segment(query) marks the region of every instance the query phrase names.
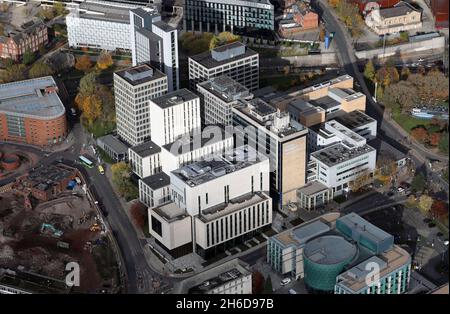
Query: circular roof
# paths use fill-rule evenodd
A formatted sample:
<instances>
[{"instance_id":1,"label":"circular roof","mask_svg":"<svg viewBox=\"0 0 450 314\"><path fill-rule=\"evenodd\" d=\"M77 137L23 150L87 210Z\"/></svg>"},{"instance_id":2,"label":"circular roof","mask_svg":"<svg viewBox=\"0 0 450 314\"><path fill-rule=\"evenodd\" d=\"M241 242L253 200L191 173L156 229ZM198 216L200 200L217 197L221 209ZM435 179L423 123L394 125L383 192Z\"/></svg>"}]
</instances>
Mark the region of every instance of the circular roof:
<instances>
[{"instance_id":1,"label":"circular roof","mask_svg":"<svg viewBox=\"0 0 450 314\"><path fill-rule=\"evenodd\" d=\"M357 247L353 244L344 239L342 236L332 235L326 235L324 236L318 237L311 240L306 243L303 253L306 258L313 262L318 264L329 265L338 264L353 259L357 252Z\"/></svg>"}]
</instances>

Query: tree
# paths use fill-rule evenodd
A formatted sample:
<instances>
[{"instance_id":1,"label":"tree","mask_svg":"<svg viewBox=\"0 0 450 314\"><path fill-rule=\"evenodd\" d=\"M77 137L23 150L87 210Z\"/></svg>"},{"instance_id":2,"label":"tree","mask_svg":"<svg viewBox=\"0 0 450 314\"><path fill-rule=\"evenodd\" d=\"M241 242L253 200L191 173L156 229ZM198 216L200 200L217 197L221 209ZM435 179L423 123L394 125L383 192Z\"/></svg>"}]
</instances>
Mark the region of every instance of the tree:
<instances>
[{"instance_id":1,"label":"tree","mask_svg":"<svg viewBox=\"0 0 450 314\"><path fill-rule=\"evenodd\" d=\"M92 63L89 56L88 55L84 55L76 59L75 67L76 69L81 71L86 72L90 70L92 66Z\"/></svg>"},{"instance_id":2,"label":"tree","mask_svg":"<svg viewBox=\"0 0 450 314\"><path fill-rule=\"evenodd\" d=\"M434 200L434 201L430 209L431 216L435 219L440 220L445 217L448 216L449 212L448 209L448 205L444 202L440 200Z\"/></svg>"},{"instance_id":3,"label":"tree","mask_svg":"<svg viewBox=\"0 0 450 314\"><path fill-rule=\"evenodd\" d=\"M430 210L433 203L433 199L429 196L425 194L420 196L418 204L419 209L426 215L428 214Z\"/></svg>"},{"instance_id":4,"label":"tree","mask_svg":"<svg viewBox=\"0 0 450 314\"><path fill-rule=\"evenodd\" d=\"M33 65L29 71L29 77L31 78L35 78L52 75L54 74L54 71L47 63L43 62L38 62L34 64Z\"/></svg>"},{"instance_id":5,"label":"tree","mask_svg":"<svg viewBox=\"0 0 450 314\"><path fill-rule=\"evenodd\" d=\"M26 79L24 73L25 69L25 65L21 64L12 64L8 66L7 66L6 70L3 73L0 78L3 83L18 81Z\"/></svg>"},{"instance_id":6,"label":"tree","mask_svg":"<svg viewBox=\"0 0 450 314\"><path fill-rule=\"evenodd\" d=\"M271 279L270 275L268 275L265 282L264 287L264 294L272 294L273 292L272 282Z\"/></svg>"},{"instance_id":7,"label":"tree","mask_svg":"<svg viewBox=\"0 0 450 314\"><path fill-rule=\"evenodd\" d=\"M340 0L330 0L328 1L331 7L336 8L339 4Z\"/></svg>"},{"instance_id":8,"label":"tree","mask_svg":"<svg viewBox=\"0 0 450 314\"><path fill-rule=\"evenodd\" d=\"M110 54L106 51L102 51L97 60L97 67L102 70L104 70L108 68L112 65L113 65L113 62L111 54Z\"/></svg>"},{"instance_id":9,"label":"tree","mask_svg":"<svg viewBox=\"0 0 450 314\"><path fill-rule=\"evenodd\" d=\"M39 11L38 16L46 20L52 20L55 16L55 11L53 7L49 7L51 8L41 8L40 13Z\"/></svg>"},{"instance_id":10,"label":"tree","mask_svg":"<svg viewBox=\"0 0 450 314\"><path fill-rule=\"evenodd\" d=\"M435 132L430 134L429 144L432 146L438 146L440 141L441 135L441 133Z\"/></svg>"},{"instance_id":11,"label":"tree","mask_svg":"<svg viewBox=\"0 0 450 314\"><path fill-rule=\"evenodd\" d=\"M146 211L147 207L142 203L138 201L132 204L130 208L130 213L133 220L137 227L144 229L147 215L146 216Z\"/></svg>"},{"instance_id":12,"label":"tree","mask_svg":"<svg viewBox=\"0 0 450 314\"><path fill-rule=\"evenodd\" d=\"M391 177L397 173L397 165L396 161L391 158L384 155L381 155L377 160L377 165L378 173L383 176L387 176Z\"/></svg>"},{"instance_id":13,"label":"tree","mask_svg":"<svg viewBox=\"0 0 450 314\"><path fill-rule=\"evenodd\" d=\"M406 81L400 81L400 82L388 86L384 88L383 94L381 95L380 99L385 106L392 108L398 106L404 111L408 110L413 107L417 102L418 95L417 90L414 85L410 82Z\"/></svg>"},{"instance_id":14,"label":"tree","mask_svg":"<svg viewBox=\"0 0 450 314\"><path fill-rule=\"evenodd\" d=\"M94 72L91 72L82 77L80 81L79 88L79 94L81 94L84 96L89 96L95 93L96 89L96 76Z\"/></svg>"},{"instance_id":15,"label":"tree","mask_svg":"<svg viewBox=\"0 0 450 314\"><path fill-rule=\"evenodd\" d=\"M425 178L423 174L421 173L417 174L416 174L412 181L411 186L411 190L415 192L421 192L424 190L425 186Z\"/></svg>"},{"instance_id":16,"label":"tree","mask_svg":"<svg viewBox=\"0 0 450 314\"><path fill-rule=\"evenodd\" d=\"M3 36L4 34L4 27L3 23L0 23L0 36Z\"/></svg>"},{"instance_id":17,"label":"tree","mask_svg":"<svg viewBox=\"0 0 450 314\"><path fill-rule=\"evenodd\" d=\"M441 137L438 146L439 150L443 153L448 154L449 152L449 136L448 132L445 132Z\"/></svg>"},{"instance_id":18,"label":"tree","mask_svg":"<svg viewBox=\"0 0 450 314\"><path fill-rule=\"evenodd\" d=\"M102 110L102 103L100 97L97 95L91 95L83 98L82 107L82 114L85 119L87 119L88 123L91 124L97 119L101 116Z\"/></svg>"},{"instance_id":19,"label":"tree","mask_svg":"<svg viewBox=\"0 0 450 314\"><path fill-rule=\"evenodd\" d=\"M265 280L263 275L258 271L256 271L252 273L252 294L260 294L263 292L264 286L264 282Z\"/></svg>"},{"instance_id":20,"label":"tree","mask_svg":"<svg viewBox=\"0 0 450 314\"><path fill-rule=\"evenodd\" d=\"M240 36L232 34L233 33L227 32L221 32L223 33L219 33L217 36L213 36L210 42L209 47L210 50L222 45L238 41L240 40Z\"/></svg>"},{"instance_id":21,"label":"tree","mask_svg":"<svg viewBox=\"0 0 450 314\"><path fill-rule=\"evenodd\" d=\"M350 187L353 192L355 192L359 191L362 187L366 185L370 182L372 178L370 175L370 171L364 171L355 178L351 183Z\"/></svg>"},{"instance_id":22,"label":"tree","mask_svg":"<svg viewBox=\"0 0 450 314\"><path fill-rule=\"evenodd\" d=\"M426 142L428 139L429 134L426 128L422 126L418 126L411 130L411 136L417 140L418 141L422 143Z\"/></svg>"},{"instance_id":23,"label":"tree","mask_svg":"<svg viewBox=\"0 0 450 314\"><path fill-rule=\"evenodd\" d=\"M404 66L401 71L401 79L403 80L407 80L410 74L410 71L408 67Z\"/></svg>"},{"instance_id":24,"label":"tree","mask_svg":"<svg viewBox=\"0 0 450 314\"><path fill-rule=\"evenodd\" d=\"M366 64L364 68L364 77L369 80L372 81L374 81L376 72L374 65L372 61L373 60L369 60Z\"/></svg>"},{"instance_id":25,"label":"tree","mask_svg":"<svg viewBox=\"0 0 450 314\"><path fill-rule=\"evenodd\" d=\"M23 63L26 65L28 65L34 62L35 58L35 56L33 52L29 49L27 48L24 53L23 56Z\"/></svg>"},{"instance_id":26,"label":"tree","mask_svg":"<svg viewBox=\"0 0 450 314\"><path fill-rule=\"evenodd\" d=\"M57 16L63 15L67 14L66 13L65 5L62 2L58 1L53 4L54 11L55 11Z\"/></svg>"},{"instance_id":27,"label":"tree","mask_svg":"<svg viewBox=\"0 0 450 314\"><path fill-rule=\"evenodd\" d=\"M112 181L121 196L125 197L127 200L135 198L138 193L137 188L133 184L130 179L131 168L127 163L123 162L119 162L111 166L112 176Z\"/></svg>"}]
</instances>

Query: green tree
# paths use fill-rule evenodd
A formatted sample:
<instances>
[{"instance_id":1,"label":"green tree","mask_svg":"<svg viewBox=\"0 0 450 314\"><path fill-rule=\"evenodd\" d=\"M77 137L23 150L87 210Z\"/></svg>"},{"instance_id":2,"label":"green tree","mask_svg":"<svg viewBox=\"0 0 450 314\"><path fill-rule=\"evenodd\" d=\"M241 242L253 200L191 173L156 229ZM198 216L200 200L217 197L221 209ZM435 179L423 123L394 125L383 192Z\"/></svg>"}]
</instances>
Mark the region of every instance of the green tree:
<instances>
[{"instance_id":1,"label":"green tree","mask_svg":"<svg viewBox=\"0 0 450 314\"><path fill-rule=\"evenodd\" d=\"M264 287L264 294L272 294L273 292L273 288L271 279L270 275L268 275L265 282Z\"/></svg>"},{"instance_id":2,"label":"green tree","mask_svg":"<svg viewBox=\"0 0 450 314\"><path fill-rule=\"evenodd\" d=\"M364 75L368 80L373 81L375 80L375 77L376 71L373 63L372 60L369 60L366 64L364 68Z\"/></svg>"},{"instance_id":3,"label":"green tree","mask_svg":"<svg viewBox=\"0 0 450 314\"><path fill-rule=\"evenodd\" d=\"M29 65L34 62L35 58L35 54L29 49L27 48L24 53L23 56L23 62L25 65Z\"/></svg>"},{"instance_id":4,"label":"green tree","mask_svg":"<svg viewBox=\"0 0 450 314\"><path fill-rule=\"evenodd\" d=\"M53 4L53 7L57 16L64 15L65 15L67 11L66 12L65 6L62 2L58 1Z\"/></svg>"},{"instance_id":5,"label":"green tree","mask_svg":"<svg viewBox=\"0 0 450 314\"><path fill-rule=\"evenodd\" d=\"M439 150L443 153L448 154L449 152L449 133L447 132L445 132L440 139L438 146Z\"/></svg>"},{"instance_id":6,"label":"green tree","mask_svg":"<svg viewBox=\"0 0 450 314\"><path fill-rule=\"evenodd\" d=\"M127 163L123 162L119 162L111 166L112 176L112 181L115 186L122 197L124 197L128 200L135 198L138 193L137 189L130 180L131 168Z\"/></svg>"},{"instance_id":7,"label":"green tree","mask_svg":"<svg viewBox=\"0 0 450 314\"><path fill-rule=\"evenodd\" d=\"M424 190L425 186L425 178L423 174L421 173L417 174L416 174L412 181L411 186L411 190L415 192L421 192Z\"/></svg>"},{"instance_id":8,"label":"green tree","mask_svg":"<svg viewBox=\"0 0 450 314\"><path fill-rule=\"evenodd\" d=\"M25 69L25 65L21 64L12 64L8 66L2 74L0 78L3 83L18 81L26 79L24 73Z\"/></svg>"},{"instance_id":9,"label":"green tree","mask_svg":"<svg viewBox=\"0 0 450 314\"><path fill-rule=\"evenodd\" d=\"M209 47L210 50L222 45L234 42L240 40L240 36L232 34L233 33L227 32L221 32L223 33L219 33L217 36L213 36L213 37L210 42Z\"/></svg>"},{"instance_id":10,"label":"green tree","mask_svg":"<svg viewBox=\"0 0 450 314\"><path fill-rule=\"evenodd\" d=\"M33 65L29 72L29 77L32 78L36 78L40 77L47 76L54 74L54 72L52 68L47 64L43 62L38 62L34 64Z\"/></svg>"}]
</instances>

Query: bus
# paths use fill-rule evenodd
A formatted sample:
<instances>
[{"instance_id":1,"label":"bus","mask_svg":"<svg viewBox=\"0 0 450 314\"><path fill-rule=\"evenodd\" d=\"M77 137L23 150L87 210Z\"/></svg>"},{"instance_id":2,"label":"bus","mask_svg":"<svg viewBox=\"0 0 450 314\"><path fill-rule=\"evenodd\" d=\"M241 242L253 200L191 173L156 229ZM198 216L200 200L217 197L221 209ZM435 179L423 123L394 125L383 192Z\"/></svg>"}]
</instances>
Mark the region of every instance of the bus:
<instances>
[{"instance_id":1,"label":"bus","mask_svg":"<svg viewBox=\"0 0 450 314\"><path fill-rule=\"evenodd\" d=\"M101 165L99 165L98 168L100 174L104 175L105 172L103 166Z\"/></svg>"},{"instance_id":2,"label":"bus","mask_svg":"<svg viewBox=\"0 0 450 314\"><path fill-rule=\"evenodd\" d=\"M85 166L89 168L93 168L93 164L94 165L92 161L91 161L87 158L83 156L79 156L79 159L81 163Z\"/></svg>"}]
</instances>

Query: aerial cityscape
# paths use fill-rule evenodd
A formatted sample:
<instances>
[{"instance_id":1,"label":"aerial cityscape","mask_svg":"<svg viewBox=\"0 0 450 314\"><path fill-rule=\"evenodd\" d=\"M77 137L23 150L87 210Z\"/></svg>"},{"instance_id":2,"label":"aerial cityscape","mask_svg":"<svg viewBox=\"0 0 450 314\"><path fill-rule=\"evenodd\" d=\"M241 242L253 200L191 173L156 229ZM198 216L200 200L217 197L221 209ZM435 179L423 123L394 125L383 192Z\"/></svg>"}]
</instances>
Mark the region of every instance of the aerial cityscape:
<instances>
[{"instance_id":1,"label":"aerial cityscape","mask_svg":"<svg viewBox=\"0 0 450 314\"><path fill-rule=\"evenodd\" d=\"M225 294L230 295L357 294L449 294L449 4L447 0L0 0L0 294ZM178 307L191 308L187 298ZM219 305L204 303L204 311Z\"/></svg>"}]
</instances>

